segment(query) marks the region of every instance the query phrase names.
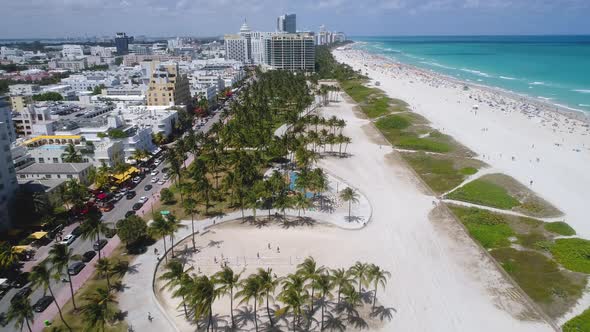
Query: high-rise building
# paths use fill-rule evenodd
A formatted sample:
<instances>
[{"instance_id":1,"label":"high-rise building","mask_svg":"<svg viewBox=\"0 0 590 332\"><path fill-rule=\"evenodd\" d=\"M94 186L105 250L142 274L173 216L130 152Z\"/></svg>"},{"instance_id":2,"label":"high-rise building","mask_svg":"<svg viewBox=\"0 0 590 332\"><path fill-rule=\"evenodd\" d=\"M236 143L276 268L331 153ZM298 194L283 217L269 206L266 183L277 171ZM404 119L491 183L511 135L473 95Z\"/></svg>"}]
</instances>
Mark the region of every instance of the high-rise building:
<instances>
[{"instance_id":1,"label":"high-rise building","mask_svg":"<svg viewBox=\"0 0 590 332\"><path fill-rule=\"evenodd\" d=\"M133 41L133 37L129 36L128 36L124 33L119 32L118 34L117 32L115 39L115 43L118 55L125 55L129 53L129 46Z\"/></svg>"},{"instance_id":2,"label":"high-rise building","mask_svg":"<svg viewBox=\"0 0 590 332\"><path fill-rule=\"evenodd\" d=\"M0 121L0 228L6 228L11 225L9 212L16 190L18 186L15 171L11 154L11 141L7 126L8 125ZM0 97L0 112L4 113L4 111L9 112L10 108L6 97Z\"/></svg>"},{"instance_id":3,"label":"high-rise building","mask_svg":"<svg viewBox=\"0 0 590 332\"><path fill-rule=\"evenodd\" d=\"M284 14L286 15L282 15L277 18L277 30L278 32L289 33L295 33L297 32L296 23L296 14Z\"/></svg>"},{"instance_id":4,"label":"high-rise building","mask_svg":"<svg viewBox=\"0 0 590 332\"><path fill-rule=\"evenodd\" d=\"M225 35L224 37L226 53L226 59L239 61L245 63L253 63L252 50L252 32L246 21L241 26L239 34L235 34Z\"/></svg>"},{"instance_id":5,"label":"high-rise building","mask_svg":"<svg viewBox=\"0 0 590 332\"><path fill-rule=\"evenodd\" d=\"M151 69L150 82L148 86L147 101L147 106L166 106L183 105L188 106L191 100L189 82L186 76L180 73L178 64L174 62L152 62Z\"/></svg>"},{"instance_id":6,"label":"high-rise building","mask_svg":"<svg viewBox=\"0 0 590 332\"><path fill-rule=\"evenodd\" d=\"M283 70L313 72L315 69L315 49L314 36L308 33L298 33L296 34L278 34L271 37L266 40L266 52L267 64L276 69Z\"/></svg>"}]
</instances>

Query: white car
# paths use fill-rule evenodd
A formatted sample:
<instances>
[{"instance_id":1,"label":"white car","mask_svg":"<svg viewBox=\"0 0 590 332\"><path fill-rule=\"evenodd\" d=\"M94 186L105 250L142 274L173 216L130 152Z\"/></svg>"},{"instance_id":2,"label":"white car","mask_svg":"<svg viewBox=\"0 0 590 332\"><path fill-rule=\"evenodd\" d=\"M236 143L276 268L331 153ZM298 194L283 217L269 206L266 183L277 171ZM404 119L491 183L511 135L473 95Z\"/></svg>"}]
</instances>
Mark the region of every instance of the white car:
<instances>
[{"instance_id":1,"label":"white car","mask_svg":"<svg viewBox=\"0 0 590 332\"><path fill-rule=\"evenodd\" d=\"M138 201L138 203L144 204L148 201L148 197L144 196L142 196Z\"/></svg>"},{"instance_id":2,"label":"white car","mask_svg":"<svg viewBox=\"0 0 590 332\"><path fill-rule=\"evenodd\" d=\"M163 179L157 182L159 185L162 185L166 183L166 181L167 180Z\"/></svg>"},{"instance_id":3,"label":"white car","mask_svg":"<svg viewBox=\"0 0 590 332\"><path fill-rule=\"evenodd\" d=\"M164 180L168 180L170 178L170 174L166 173L165 173L163 177Z\"/></svg>"},{"instance_id":4,"label":"white car","mask_svg":"<svg viewBox=\"0 0 590 332\"><path fill-rule=\"evenodd\" d=\"M137 177L133 178L132 182L136 184L140 183L141 182L141 178L140 177Z\"/></svg>"},{"instance_id":5,"label":"white car","mask_svg":"<svg viewBox=\"0 0 590 332\"><path fill-rule=\"evenodd\" d=\"M152 183L157 183L159 180L159 178L155 177L154 176L151 180Z\"/></svg>"},{"instance_id":6,"label":"white car","mask_svg":"<svg viewBox=\"0 0 590 332\"><path fill-rule=\"evenodd\" d=\"M157 170L153 170L151 173L152 176L155 176L159 174L159 171Z\"/></svg>"},{"instance_id":7,"label":"white car","mask_svg":"<svg viewBox=\"0 0 590 332\"><path fill-rule=\"evenodd\" d=\"M73 243L76 238L74 235L70 234L67 234L60 243L61 244L68 246L72 243Z\"/></svg>"}]
</instances>

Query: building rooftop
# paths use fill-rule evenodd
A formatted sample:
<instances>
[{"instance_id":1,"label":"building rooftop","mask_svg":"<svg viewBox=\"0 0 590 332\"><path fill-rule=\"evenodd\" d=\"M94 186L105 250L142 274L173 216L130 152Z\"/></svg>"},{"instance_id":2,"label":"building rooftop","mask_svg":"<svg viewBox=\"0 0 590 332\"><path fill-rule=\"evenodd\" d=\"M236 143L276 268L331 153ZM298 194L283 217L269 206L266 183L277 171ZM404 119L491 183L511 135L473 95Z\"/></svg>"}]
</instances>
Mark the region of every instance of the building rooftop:
<instances>
[{"instance_id":1,"label":"building rooftop","mask_svg":"<svg viewBox=\"0 0 590 332\"><path fill-rule=\"evenodd\" d=\"M36 163L16 172L19 174L77 174L93 166L91 163Z\"/></svg>"}]
</instances>

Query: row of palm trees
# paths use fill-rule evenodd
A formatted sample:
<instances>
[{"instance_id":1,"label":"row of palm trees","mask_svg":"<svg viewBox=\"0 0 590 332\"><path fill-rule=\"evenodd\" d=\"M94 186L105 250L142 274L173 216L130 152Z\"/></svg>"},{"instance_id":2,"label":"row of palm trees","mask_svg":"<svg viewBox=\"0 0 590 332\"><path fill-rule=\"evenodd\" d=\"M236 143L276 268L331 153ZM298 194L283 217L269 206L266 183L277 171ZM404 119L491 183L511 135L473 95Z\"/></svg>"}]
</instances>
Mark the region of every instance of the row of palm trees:
<instances>
[{"instance_id":1,"label":"row of palm trees","mask_svg":"<svg viewBox=\"0 0 590 332\"><path fill-rule=\"evenodd\" d=\"M296 272L280 278L269 268L265 269L259 268L256 272L245 277L226 266L212 276L197 275L180 260L171 260L166 266L166 271L158 278L166 283L162 288L171 290L173 297L179 298L186 317L206 325L208 331L213 323L213 303L224 296L229 298L229 325L233 328L243 328L244 322L239 327L235 317L234 299L241 305L253 303L253 323L257 332L259 328L259 309L264 305L267 324L270 328L277 326L281 320L286 320L289 315L292 321L286 324L294 330L298 329L311 330L318 310L320 318L316 329L345 329L344 322L356 324L363 320L357 309L363 304L363 297L369 296L373 313L375 309L378 289L386 286L390 273L376 265L357 262L348 269L337 269L331 270L317 264L313 257L307 257L297 268ZM363 293L363 285L372 289Z\"/></svg>"}]
</instances>

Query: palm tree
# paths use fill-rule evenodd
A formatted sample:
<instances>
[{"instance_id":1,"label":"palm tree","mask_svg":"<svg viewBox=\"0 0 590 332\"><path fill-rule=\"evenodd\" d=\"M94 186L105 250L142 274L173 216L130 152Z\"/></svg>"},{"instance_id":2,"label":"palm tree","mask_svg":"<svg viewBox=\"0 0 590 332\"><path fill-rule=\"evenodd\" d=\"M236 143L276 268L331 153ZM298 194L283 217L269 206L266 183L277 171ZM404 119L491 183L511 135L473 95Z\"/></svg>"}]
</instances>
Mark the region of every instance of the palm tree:
<instances>
[{"instance_id":1,"label":"palm tree","mask_svg":"<svg viewBox=\"0 0 590 332\"><path fill-rule=\"evenodd\" d=\"M17 253L13 250L11 245L7 242L0 242L0 270L8 269L9 268L19 261L19 257Z\"/></svg>"},{"instance_id":2,"label":"palm tree","mask_svg":"<svg viewBox=\"0 0 590 332\"><path fill-rule=\"evenodd\" d=\"M104 288L98 288L92 293L84 297L86 303L81 308L81 312L84 318L85 324L88 329L93 329L99 326L101 331L105 332L105 324L109 321L113 319L116 311L112 304L118 303L114 300L114 295Z\"/></svg>"},{"instance_id":3,"label":"palm tree","mask_svg":"<svg viewBox=\"0 0 590 332\"><path fill-rule=\"evenodd\" d=\"M349 222L351 219L351 207L352 203L357 203L360 201L358 200L359 196L358 193L353 189L349 187L345 188L347 189L342 190L340 194L340 198L345 202L348 202L349 208Z\"/></svg>"},{"instance_id":4,"label":"palm tree","mask_svg":"<svg viewBox=\"0 0 590 332\"><path fill-rule=\"evenodd\" d=\"M231 315L232 329L235 325L233 310L233 298L234 300L233 290L239 285L239 281L241 274L237 274L229 267L225 266L222 270L216 273L213 277L214 283L220 286L217 290L220 296L223 295L229 294L230 298L230 317Z\"/></svg>"},{"instance_id":5,"label":"palm tree","mask_svg":"<svg viewBox=\"0 0 590 332\"><path fill-rule=\"evenodd\" d=\"M310 312L313 313L314 305L313 306L314 296L314 287L312 286L314 281L319 275L319 274L324 272L325 268L322 266L318 266L313 257L307 257L302 263L297 266L297 274L301 275L306 281L311 281L310 287L311 289L311 293Z\"/></svg>"},{"instance_id":6,"label":"palm tree","mask_svg":"<svg viewBox=\"0 0 590 332\"><path fill-rule=\"evenodd\" d=\"M284 314L291 311L293 312L293 331L299 324L299 318L302 313L302 308L308 297L308 293L304 289L304 279L300 276L296 274L290 274L283 282L282 287L283 289L279 295L279 300L286 305L277 313Z\"/></svg>"},{"instance_id":7,"label":"palm tree","mask_svg":"<svg viewBox=\"0 0 590 332\"><path fill-rule=\"evenodd\" d=\"M357 292L354 287L350 286L351 287L346 287L343 289L344 301L346 304L348 308L348 319L350 319L352 314L354 311L354 309L362 303L360 292Z\"/></svg>"},{"instance_id":8,"label":"palm tree","mask_svg":"<svg viewBox=\"0 0 590 332\"><path fill-rule=\"evenodd\" d=\"M358 285L358 293L362 292L361 291L361 284L362 284L366 283L369 270L369 265L365 263L362 263L357 261L350 269L350 275L357 279Z\"/></svg>"},{"instance_id":9,"label":"palm tree","mask_svg":"<svg viewBox=\"0 0 590 332\"><path fill-rule=\"evenodd\" d=\"M286 220L286 210L292 208L293 206L293 200L288 196L287 196L286 192L281 192L274 202L275 208L283 213L283 216Z\"/></svg>"},{"instance_id":10,"label":"palm tree","mask_svg":"<svg viewBox=\"0 0 590 332\"><path fill-rule=\"evenodd\" d=\"M158 213L154 215L154 219L148 228L148 235L155 237L162 237L163 241L164 249L164 256L166 263L168 263L167 258L166 236L170 234L170 225L162 216Z\"/></svg>"},{"instance_id":11,"label":"palm tree","mask_svg":"<svg viewBox=\"0 0 590 332\"><path fill-rule=\"evenodd\" d=\"M374 284L374 288L373 303L372 307L375 308L377 289L380 284L383 288L387 285L387 280L391 275L389 272L382 269L378 266L374 264L371 264L368 269L368 274L367 279Z\"/></svg>"},{"instance_id":12,"label":"palm tree","mask_svg":"<svg viewBox=\"0 0 590 332\"><path fill-rule=\"evenodd\" d=\"M62 159L64 163L78 163L82 162L82 158L78 151L76 149L74 145L70 143L71 144L68 144L64 150L64 152L62 155Z\"/></svg>"},{"instance_id":13,"label":"palm tree","mask_svg":"<svg viewBox=\"0 0 590 332\"><path fill-rule=\"evenodd\" d=\"M190 215L191 217L191 224L192 240L193 248L196 252L195 230L194 227L194 214L198 212L197 207L197 201L192 197L194 196L190 195L185 200L183 204L184 209L185 213Z\"/></svg>"},{"instance_id":14,"label":"palm tree","mask_svg":"<svg viewBox=\"0 0 590 332\"><path fill-rule=\"evenodd\" d=\"M253 274L241 282L241 290L236 293L236 298L242 298L241 304L249 302L250 298L254 300L254 314L255 328L258 332L258 326L257 307L258 301L263 301L262 295L263 289L261 281L257 275Z\"/></svg>"},{"instance_id":15,"label":"palm tree","mask_svg":"<svg viewBox=\"0 0 590 332\"><path fill-rule=\"evenodd\" d=\"M337 303L340 304L342 289L351 285L354 280L350 277L350 272L344 269L340 268L338 269L332 270L330 276L334 287L338 287L337 294Z\"/></svg>"},{"instance_id":16,"label":"palm tree","mask_svg":"<svg viewBox=\"0 0 590 332\"><path fill-rule=\"evenodd\" d=\"M33 332L29 323L34 321L34 315L33 310L30 304L30 301L28 297L20 297L13 302L12 302L7 313L6 320L10 322L15 321L17 327L21 330L26 323L29 332Z\"/></svg>"},{"instance_id":17,"label":"palm tree","mask_svg":"<svg viewBox=\"0 0 590 332\"><path fill-rule=\"evenodd\" d=\"M180 228L184 228L185 226L179 223L175 216L172 214L168 214L165 218L166 221L168 225L168 235L170 236L171 244L171 253L173 259L175 257L174 250L174 235Z\"/></svg>"},{"instance_id":18,"label":"palm tree","mask_svg":"<svg viewBox=\"0 0 590 332\"><path fill-rule=\"evenodd\" d=\"M95 266L97 271L102 275L106 277L107 285L107 289L109 292L111 288L110 281L110 276L114 269L114 265L111 260L107 257L108 258L99 258L96 263Z\"/></svg>"},{"instance_id":19,"label":"palm tree","mask_svg":"<svg viewBox=\"0 0 590 332\"><path fill-rule=\"evenodd\" d=\"M169 288L168 289L180 288L183 286L184 278L188 276L188 272L193 269L192 267L184 271L184 264L178 260L175 259L166 264L166 272L161 275L158 279L167 281L165 285L161 289ZM185 300L185 296L182 291L178 293L182 298L182 304L184 308L185 316L188 317L188 313Z\"/></svg>"},{"instance_id":20,"label":"palm tree","mask_svg":"<svg viewBox=\"0 0 590 332\"><path fill-rule=\"evenodd\" d=\"M301 209L305 214L305 210L311 207L312 205L311 201L302 193L298 193L294 196L293 201L293 203L294 207L298 209L298 215L300 218L301 214Z\"/></svg>"},{"instance_id":21,"label":"palm tree","mask_svg":"<svg viewBox=\"0 0 590 332\"><path fill-rule=\"evenodd\" d=\"M52 269L57 275L61 275L65 269L68 278L68 282L70 287L72 303L75 311L77 309L74 296L74 292L72 283L71 276L68 272L68 267L69 263L72 259L72 250L66 245L57 243L53 245L49 252L49 262L51 263Z\"/></svg>"},{"instance_id":22,"label":"palm tree","mask_svg":"<svg viewBox=\"0 0 590 332\"><path fill-rule=\"evenodd\" d=\"M146 150L142 149L138 149L134 150L131 156L131 159L135 160L138 165L143 159L144 159L149 157L149 153Z\"/></svg>"},{"instance_id":23,"label":"palm tree","mask_svg":"<svg viewBox=\"0 0 590 332\"><path fill-rule=\"evenodd\" d=\"M331 297L331 291L333 287L331 280L330 274L324 272L320 274L313 280L312 289L317 289L321 295L322 300L321 313L321 330L325 329L324 328L324 310L326 305L325 300L326 302L326 297Z\"/></svg>"},{"instance_id":24,"label":"palm tree","mask_svg":"<svg viewBox=\"0 0 590 332\"><path fill-rule=\"evenodd\" d=\"M186 300L194 310L195 319L198 319L202 317L207 317L208 321L207 327L207 331L209 331L212 319L212 305L216 297L218 296L213 281L206 276L199 276L194 278L191 286L191 290Z\"/></svg>"},{"instance_id":25,"label":"palm tree","mask_svg":"<svg viewBox=\"0 0 590 332\"><path fill-rule=\"evenodd\" d=\"M100 234L104 233L109 231L109 227L102 223L101 216L97 213L89 213L86 219L81 226L81 237L86 240L86 239L90 239L94 241L96 239L97 242L100 242ZM101 254L101 250L98 250L99 259L102 258Z\"/></svg>"},{"instance_id":26,"label":"palm tree","mask_svg":"<svg viewBox=\"0 0 590 332\"><path fill-rule=\"evenodd\" d=\"M269 301L273 298L274 292L279 283L280 280L274 276L271 268L263 269L259 268L257 273L262 289L261 296L266 297L266 304L267 314L269 318L270 325L274 327L274 325L270 311L270 306Z\"/></svg>"},{"instance_id":27,"label":"palm tree","mask_svg":"<svg viewBox=\"0 0 590 332\"><path fill-rule=\"evenodd\" d=\"M53 299L53 301L57 308L60 318L69 331L72 331L71 327L67 323L64 318L62 313L61 308L56 299L51 286L51 279L55 279L51 272L47 267L45 263L41 263L41 264L34 266L29 276L29 280L31 281L31 287L36 288L42 287L44 291L48 290Z\"/></svg>"}]
</instances>

